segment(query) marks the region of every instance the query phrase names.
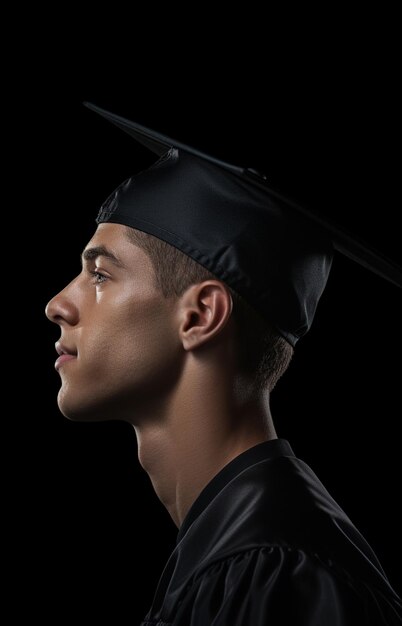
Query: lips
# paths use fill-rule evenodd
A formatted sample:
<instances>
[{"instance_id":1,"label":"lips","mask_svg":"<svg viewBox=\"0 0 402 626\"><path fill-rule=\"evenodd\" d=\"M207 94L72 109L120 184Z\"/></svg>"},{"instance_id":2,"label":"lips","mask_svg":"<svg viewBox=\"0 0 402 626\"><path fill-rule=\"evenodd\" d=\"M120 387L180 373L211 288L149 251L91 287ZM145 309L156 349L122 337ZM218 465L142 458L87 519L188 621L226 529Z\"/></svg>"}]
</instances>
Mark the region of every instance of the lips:
<instances>
[{"instance_id":1,"label":"lips","mask_svg":"<svg viewBox=\"0 0 402 626\"><path fill-rule=\"evenodd\" d=\"M55 346L57 352L59 356L55 363L55 369L58 371L62 365L77 358L77 351L64 345L63 343L57 342Z\"/></svg>"}]
</instances>

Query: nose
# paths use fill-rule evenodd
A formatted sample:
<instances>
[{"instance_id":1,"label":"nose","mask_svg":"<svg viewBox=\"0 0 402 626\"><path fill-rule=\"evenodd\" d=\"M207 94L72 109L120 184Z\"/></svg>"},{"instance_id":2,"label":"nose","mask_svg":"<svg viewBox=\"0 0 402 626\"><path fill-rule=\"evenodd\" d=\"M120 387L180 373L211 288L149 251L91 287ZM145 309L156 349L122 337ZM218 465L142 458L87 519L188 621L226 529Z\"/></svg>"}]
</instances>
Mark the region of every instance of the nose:
<instances>
[{"instance_id":1,"label":"nose","mask_svg":"<svg viewBox=\"0 0 402 626\"><path fill-rule=\"evenodd\" d=\"M45 309L45 313L48 319L53 322L60 325L66 324L71 325L77 325L79 318L79 314L78 309L71 296L71 286L73 285L74 281L68 285L48 302Z\"/></svg>"}]
</instances>

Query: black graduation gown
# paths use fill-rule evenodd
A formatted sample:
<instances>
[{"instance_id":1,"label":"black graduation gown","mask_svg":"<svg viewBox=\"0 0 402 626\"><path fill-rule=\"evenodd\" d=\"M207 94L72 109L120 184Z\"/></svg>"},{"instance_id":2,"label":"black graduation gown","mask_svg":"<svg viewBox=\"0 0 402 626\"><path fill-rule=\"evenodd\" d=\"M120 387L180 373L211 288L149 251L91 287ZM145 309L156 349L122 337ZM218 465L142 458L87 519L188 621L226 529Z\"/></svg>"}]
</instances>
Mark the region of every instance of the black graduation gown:
<instances>
[{"instance_id":1,"label":"black graduation gown","mask_svg":"<svg viewBox=\"0 0 402 626\"><path fill-rule=\"evenodd\" d=\"M226 466L204 489L189 511L179 532L177 544L162 574L151 609L141 626L373 626L402 624L402 604L391 587L374 552L309 467L294 455L287 440L275 440L260 444L243 453Z\"/></svg>"}]
</instances>

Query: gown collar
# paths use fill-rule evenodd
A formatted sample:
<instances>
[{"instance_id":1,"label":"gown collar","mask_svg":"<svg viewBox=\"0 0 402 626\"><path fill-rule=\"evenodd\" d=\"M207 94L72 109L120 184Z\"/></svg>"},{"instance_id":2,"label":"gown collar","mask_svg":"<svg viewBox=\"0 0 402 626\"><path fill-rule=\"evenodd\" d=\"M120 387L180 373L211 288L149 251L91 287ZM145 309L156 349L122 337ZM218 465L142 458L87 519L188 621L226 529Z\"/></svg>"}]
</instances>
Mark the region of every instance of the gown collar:
<instances>
[{"instance_id":1,"label":"gown collar","mask_svg":"<svg viewBox=\"0 0 402 626\"><path fill-rule=\"evenodd\" d=\"M288 441L284 439L274 439L256 445L242 453L231 461L206 485L192 505L184 519L177 536L177 544L181 541L189 528L196 519L222 489L232 480L243 471L249 467L262 461L275 458L281 456L288 456L295 457L294 453Z\"/></svg>"}]
</instances>

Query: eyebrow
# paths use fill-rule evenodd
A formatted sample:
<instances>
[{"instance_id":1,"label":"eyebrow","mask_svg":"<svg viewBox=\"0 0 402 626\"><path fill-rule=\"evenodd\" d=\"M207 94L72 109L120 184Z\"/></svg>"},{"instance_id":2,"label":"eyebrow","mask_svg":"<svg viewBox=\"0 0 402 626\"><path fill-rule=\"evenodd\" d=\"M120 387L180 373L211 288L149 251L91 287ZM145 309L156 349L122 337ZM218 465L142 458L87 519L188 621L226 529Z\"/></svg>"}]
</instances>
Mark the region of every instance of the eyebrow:
<instances>
[{"instance_id":1,"label":"eyebrow","mask_svg":"<svg viewBox=\"0 0 402 626\"><path fill-rule=\"evenodd\" d=\"M116 255L110 251L107 247L103 245L93 247L84 250L81 256L81 261L90 261L102 256L108 259L115 265L118 267L123 268L124 264L120 261Z\"/></svg>"}]
</instances>

